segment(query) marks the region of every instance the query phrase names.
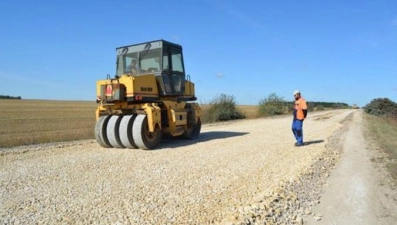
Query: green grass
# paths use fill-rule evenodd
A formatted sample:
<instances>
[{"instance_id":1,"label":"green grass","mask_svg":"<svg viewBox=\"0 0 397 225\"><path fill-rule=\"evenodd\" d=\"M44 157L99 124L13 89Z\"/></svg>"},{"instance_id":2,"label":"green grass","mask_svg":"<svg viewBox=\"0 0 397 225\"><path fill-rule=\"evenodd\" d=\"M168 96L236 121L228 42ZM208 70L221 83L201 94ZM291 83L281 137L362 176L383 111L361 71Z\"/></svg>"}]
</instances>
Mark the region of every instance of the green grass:
<instances>
[{"instance_id":1,"label":"green grass","mask_svg":"<svg viewBox=\"0 0 397 225\"><path fill-rule=\"evenodd\" d=\"M397 181L397 120L393 120L382 117L379 117L366 114L365 117L367 126L369 133L368 135L375 141L377 145L381 147L382 150L386 153L388 160L385 160L386 166L390 172L393 178Z\"/></svg>"},{"instance_id":2,"label":"green grass","mask_svg":"<svg viewBox=\"0 0 397 225\"><path fill-rule=\"evenodd\" d=\"M0 99L0 147L9 147L21 145L77 140L94 138L95 115L96 103L92 102L74 101L60 101L38 100L6 100Z\"/></svg>"}]
</instances>

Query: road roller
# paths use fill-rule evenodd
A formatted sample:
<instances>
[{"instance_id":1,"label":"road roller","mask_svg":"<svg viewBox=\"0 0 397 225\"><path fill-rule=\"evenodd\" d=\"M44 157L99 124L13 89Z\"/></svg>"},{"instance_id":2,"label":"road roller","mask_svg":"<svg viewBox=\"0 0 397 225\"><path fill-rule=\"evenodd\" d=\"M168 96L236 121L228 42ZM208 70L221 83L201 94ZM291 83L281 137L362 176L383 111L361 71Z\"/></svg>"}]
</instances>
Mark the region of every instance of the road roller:
<instances>
[{"instance_id":1,"label":"road roller","mask_svg":"<svg viewBox=\"0 0 397 225\"><path fill-rule=\"evenodd\" d=\"M174 138L197 139L201 129L201 109L196 102L195 87L188 74L186 75L183 57L182 46L165 40L158 40L116 48L116 72L114 76L107 75L105 79L96 81L97 105L96 114L95 137L100 146L108 148L124 148L150 150L156 148L164 137Z\"/></svg>"}]
</instances>

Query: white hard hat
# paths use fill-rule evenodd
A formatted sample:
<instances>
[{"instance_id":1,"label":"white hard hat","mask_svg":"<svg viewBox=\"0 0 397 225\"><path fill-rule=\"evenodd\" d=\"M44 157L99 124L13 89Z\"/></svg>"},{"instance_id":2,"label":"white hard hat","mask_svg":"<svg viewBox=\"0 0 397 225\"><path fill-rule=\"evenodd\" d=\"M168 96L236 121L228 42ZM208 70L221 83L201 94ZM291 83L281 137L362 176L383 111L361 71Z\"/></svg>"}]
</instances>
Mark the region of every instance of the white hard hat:
<instances>
[{"instance_id":1,"label":"white hard hat","mask_svg":"<svg viewBox=\"0 0 397 225\"><path fill-rule=\"evenodd\" d=\"M295 90L293 93L294 97L296 94L300 94L300 91L299 90Z\"/></svg>"}]
</instances>

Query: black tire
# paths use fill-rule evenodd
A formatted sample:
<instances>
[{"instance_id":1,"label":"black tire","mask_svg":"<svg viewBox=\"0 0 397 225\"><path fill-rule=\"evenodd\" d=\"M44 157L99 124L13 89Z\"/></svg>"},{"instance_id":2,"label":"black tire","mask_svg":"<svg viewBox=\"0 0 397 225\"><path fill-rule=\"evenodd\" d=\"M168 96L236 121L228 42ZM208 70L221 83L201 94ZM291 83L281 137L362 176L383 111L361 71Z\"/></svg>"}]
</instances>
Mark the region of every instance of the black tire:
<instances>
[{"instance_id":1,"label":"black tire","mask_svg":"<svg viewBox=\"0 0 397 225\"><path fill-rule=\"evenodd\" d=\"M201 129L201 122L199 118L198 120L195 124L190 127L188 127L188 129L183 133L183 137L187 139L197 139L199 136Z\"/></svg>"},{"instance_id":2,"label":"black tire","mask_svg":"<svg viewBox=\"0 0 397 225\"><path fill-rule=\"evenodd\" d=\"M133 139L133 124L135 120L136 116L137 115L127 115L123 117L120 123L119 130L119 135L121 143L127 148L134 149L138 149L138 147L135 143Z\"/></svg>"},{"instance_id":3,"label":"black tire","mask_svg":"<svg viewBox=\"0 0 397 225\"><path fill-rule=\"evenodd\" d=\"M157 126L154 132L149 132L149 129L147 120L147 116L143 114L139 114L135 119L133 126L133 139L136 145L140 148L145 150L149 150L154 148L157 146L161 139L162 134L160 128L158 127Z\"/></svg>"},{"instance_id":4,"label":"black tire","mask_svg":"<svg viewBox=\"0 0 397 225\"><path fill-rule=\"evenodd\" d=\"M111 146L107 137L107 125L109 120L111 116L101 116L96 123L95 128L95 136L98 143L103 147L110 148Z\"/></svg>"},{"instance_id":5,"label":"black tire","mask_svg":"<svg viewBox=\"0 0 397 225\"><path fill-rule=\"evenodd\" d=\"M121 116L113 115L109 120L107 126L107 137L110 144L112 146L116 148L125 148L125 146L121 143L119 133L119 129L120 123L123 117L121 114Z\"/></svg>"}]
</instances>

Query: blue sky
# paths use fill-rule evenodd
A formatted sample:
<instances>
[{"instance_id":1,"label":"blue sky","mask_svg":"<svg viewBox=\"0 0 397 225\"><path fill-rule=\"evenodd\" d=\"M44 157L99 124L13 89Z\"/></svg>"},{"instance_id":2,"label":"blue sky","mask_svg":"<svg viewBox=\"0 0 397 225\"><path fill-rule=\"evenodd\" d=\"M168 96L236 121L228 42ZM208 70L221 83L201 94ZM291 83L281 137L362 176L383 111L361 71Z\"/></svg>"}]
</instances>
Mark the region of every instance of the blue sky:
<instances>
[{"instance_id":1,"label":"blue sky","mask_svg":"<svg viewBox=\"0 0 397 225\"><path fill-rule=\"evenodd\" d=\"M397 0L383 1L274 1L200 0L194 1L172 0L166 1L154 0L136 1L112 0L106 1L48 0L2 0L0 4L0 94L18 96L27 99L96 100L95 85L96 80L105 78L107 74L115 74L116 47L148 41L163 39L183 45L186 72L196 84L196 93L199 102L206 103L221 93L235 96L238 104L257 104L259 100L274 92L288 100L292 100L292 92L297 88L308 101L334 101L363 106L376 97L386 97L397 102Z\"/></svg>"}]
</instances>

